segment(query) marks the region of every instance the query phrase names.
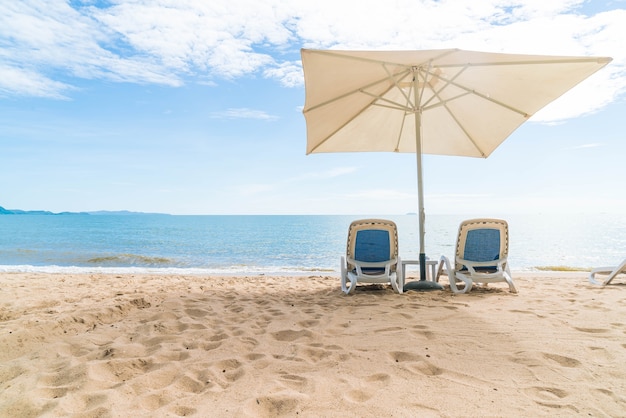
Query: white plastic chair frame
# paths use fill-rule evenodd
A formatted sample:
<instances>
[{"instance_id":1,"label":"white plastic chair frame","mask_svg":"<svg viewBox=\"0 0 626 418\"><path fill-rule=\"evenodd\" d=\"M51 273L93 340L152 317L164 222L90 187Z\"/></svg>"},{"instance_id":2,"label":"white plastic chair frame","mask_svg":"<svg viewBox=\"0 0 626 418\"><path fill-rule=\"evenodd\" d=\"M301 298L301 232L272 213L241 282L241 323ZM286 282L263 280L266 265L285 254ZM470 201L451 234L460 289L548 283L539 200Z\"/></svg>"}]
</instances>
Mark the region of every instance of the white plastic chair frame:
<instances>
[{"instance_id":1,"label":"white plastic chair frame","mask_svg":"<svg viewBox=\"0 0 626 418\"><path fill-rule=\"evenodd\" d=\"M598 285L605 286L611 283L611 282L617 275L622 274L626 274L626 259L618 266L616 267L599 267L591 270L589 277L589 282L593 284ZM604 281L600 281L596 280L596 275L607 275Z\"/></svg>"},{"instance_id":2,"label":"white plastic chair frame","mask_svg":"<svg viewBox=\"0 0 626 418\"><path fill-rule=\"evenodd\" d=\"M506 220L482 218L463 221L460 226L456 246L455 263L453 268L448 258L444 256L441 257L436 277L437 282L442 274L448 276L451 289L454 293L469 293L474 283L481 283L485 284L497 282L507 282L510 292L517 293L508 264L508 247L509 243L508 226ZM500 245L499 256L497 260L477 262L462 258L464 253L467 236L469 231L482 229L497 229L500 234ZM484 272L476 269L482 267L495 267L495 271ZM465 283L461 290L457 285L457 281Z\"/></svg>"},{"instance_id":3,"label":"white plastic chair frame","mask_svg":"<svg viewBox=\"0 0 626 418\"><path fill-rule=\"evenodd\" d=\"M403 293L400 274L397 272L397 268L400 264L400 259L398 255L398 237L396 224L393 221L381 219L364 219L352 222L349 228L347 243L346 255L341 257L341 287L343 292L348 294L354 291L357 283L378 284L390 283L394 291L398 293ZM390 240L390 253L389 260L378 262L365 262L354 259L357 232L361 230L373 230L384 230L389 232ZM362 271L368 268L384 268L384 271L379 274L374 274ZM348 287L348 280L351 282Z\"/></svg>"}]
</instances>

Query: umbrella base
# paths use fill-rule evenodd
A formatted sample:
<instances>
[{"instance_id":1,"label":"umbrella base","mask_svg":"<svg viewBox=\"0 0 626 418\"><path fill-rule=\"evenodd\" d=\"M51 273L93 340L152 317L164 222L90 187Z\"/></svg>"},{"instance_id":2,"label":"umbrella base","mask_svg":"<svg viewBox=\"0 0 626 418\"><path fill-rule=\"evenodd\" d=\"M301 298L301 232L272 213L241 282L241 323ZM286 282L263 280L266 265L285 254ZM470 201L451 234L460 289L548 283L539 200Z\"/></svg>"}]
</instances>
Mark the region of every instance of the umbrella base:
<instances>
[{"instance_id":1,"label":"umbrella base","mask_svg":"<svg viewBox=\"0 0 626 418\"><path fill-rule=\"evenodd\" d=\"M421 291L443 290L443 286L437 282L425 280L417 280L419 281L414 281L406 283L403 288L403 291L406 292L410 290Z\"/></svg>"}]
</instances>

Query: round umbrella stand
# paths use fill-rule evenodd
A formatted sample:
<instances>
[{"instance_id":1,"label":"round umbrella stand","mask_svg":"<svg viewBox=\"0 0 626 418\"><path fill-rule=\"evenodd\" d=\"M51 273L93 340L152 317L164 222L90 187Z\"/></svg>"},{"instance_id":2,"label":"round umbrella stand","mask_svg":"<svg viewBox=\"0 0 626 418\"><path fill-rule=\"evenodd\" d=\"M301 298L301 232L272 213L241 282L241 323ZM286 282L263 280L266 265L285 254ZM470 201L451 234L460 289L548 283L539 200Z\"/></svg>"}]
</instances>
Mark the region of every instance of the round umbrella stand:
<instances>
[{"instance_id":1,"label":"round umbrella stand","mask_svg":"<svg viewBox=\"0 0 626 418\"><path fill-rule=\"evenodd\" d=\"M443 290L443 286L437 282L421 279L417 281L408 282L404 285L403 290L405 292L410 291L408 290L422 291Z\"/></svg>"}]
</instances>

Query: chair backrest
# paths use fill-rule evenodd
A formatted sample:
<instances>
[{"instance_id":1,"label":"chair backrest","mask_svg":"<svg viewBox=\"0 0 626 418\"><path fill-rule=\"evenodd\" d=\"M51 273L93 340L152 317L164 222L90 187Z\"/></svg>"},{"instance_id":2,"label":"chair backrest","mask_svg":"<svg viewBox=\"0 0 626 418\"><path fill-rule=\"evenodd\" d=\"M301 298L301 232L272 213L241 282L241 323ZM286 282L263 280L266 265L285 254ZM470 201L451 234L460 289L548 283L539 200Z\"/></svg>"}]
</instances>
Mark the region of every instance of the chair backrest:
<instances>
[{"instance_id":1,"label":"chair backrest","mask_svg":"<svg viewBox=\"0 0 626 418\"><path fill-rule=\"evenodd\" d=\"M498 219L470 219L462 222L459 228L459 233L457 239L456 256L463 259L478 262L499 260L508 257L508 225L506 221ZM461 264L455 263L455 269L460 271L463 267Z\"/></svg>"},{"instance_id":2,"label":"chair backrest","mask_svg":"<svg viewBox=\"0 0 626 418\"><path fill-rule=\"evenodd\" d=\"M380 219L364 219L352 222L349 228L347 243L347 257L360 261L369 262L378 262L387 261L398 257L398 243L397 226L393 221ZM352 270L355 267L349 263L348 270ZM394 264L391 271L395 271L396 267Z\"/></svg>"}]
</instances>

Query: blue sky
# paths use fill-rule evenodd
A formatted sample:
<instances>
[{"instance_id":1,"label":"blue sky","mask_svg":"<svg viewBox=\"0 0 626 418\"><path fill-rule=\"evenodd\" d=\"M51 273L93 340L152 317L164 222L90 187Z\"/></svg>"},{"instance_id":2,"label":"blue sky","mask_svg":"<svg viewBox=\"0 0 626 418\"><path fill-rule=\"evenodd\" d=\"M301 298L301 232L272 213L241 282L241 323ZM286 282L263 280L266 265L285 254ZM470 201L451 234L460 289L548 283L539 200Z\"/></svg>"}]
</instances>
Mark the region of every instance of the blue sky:
<instances>
[{"instance_id":1,"label":"blue sky","mask_svg":"<svg viewBox=\"0 0 626 418\"><path fill-rule=\"evenodd\" d=\"M426 213L497 215L522 212L626 212L625 180L626 130L626 1L532 0L431 1L399 0L385 2L364 0L306 1L263 0L113 0L24 0L0 3L0 206L13 209L64 211L124 210L186 214L399 214L417 211L415 155L389 153L305 154L304 88L299 48L376 49L428 49L453 48L512 53L611 56L612 63L531 118L486 159L432 156L424 157Z\"/></svg>"}]
</instances>

